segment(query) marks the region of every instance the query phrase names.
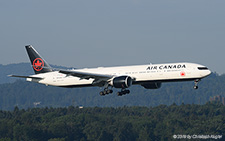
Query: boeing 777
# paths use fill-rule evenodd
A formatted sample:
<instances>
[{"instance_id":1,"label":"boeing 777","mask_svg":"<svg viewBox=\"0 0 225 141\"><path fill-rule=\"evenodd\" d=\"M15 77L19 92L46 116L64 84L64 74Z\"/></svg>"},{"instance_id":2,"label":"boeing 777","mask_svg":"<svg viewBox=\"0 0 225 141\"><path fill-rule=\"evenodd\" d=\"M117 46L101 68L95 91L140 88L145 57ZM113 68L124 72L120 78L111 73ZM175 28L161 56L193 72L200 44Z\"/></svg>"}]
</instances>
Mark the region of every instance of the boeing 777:
<instances>
[{"instance_id":1,"label":"boeing 777","mask_svg":"<svg viewBox=\"0 0 225 141\"><path fill-rule=\"evenodd\" d=\"M211 71L205 66L193 63L187 63L183 62L179 63L157 64L137 65L131 66L109 67L90 68L80 69L72 69L68 70L62 69L55 69L50 66L39 54L31 45L27 45L29 46L25 46L32 65L32 67L35 73L34 75L25 76L13 75L8 76L15 77L26 78L26 80L43 84L61 87L70 87L68 88L79 87L97 86L105 88L100 93L100 95L104 95L108 94L113 93L112 87L122 89L116 95L120 96L131 93L128 88L133 85L140 85L147 89L156 89L160 88L162 83L165 82L191 81L194 81L194 88L198 90L198 83L201 79L210 75Z\"/></svg>"}]
</instances>

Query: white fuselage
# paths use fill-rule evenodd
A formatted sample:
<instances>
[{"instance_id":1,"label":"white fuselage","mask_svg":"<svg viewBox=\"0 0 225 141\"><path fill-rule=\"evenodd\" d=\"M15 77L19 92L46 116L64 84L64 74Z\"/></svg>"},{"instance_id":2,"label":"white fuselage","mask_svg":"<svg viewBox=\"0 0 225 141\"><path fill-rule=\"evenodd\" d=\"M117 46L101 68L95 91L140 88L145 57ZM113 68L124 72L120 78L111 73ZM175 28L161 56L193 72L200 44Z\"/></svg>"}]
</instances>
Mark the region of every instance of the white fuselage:
<instances>
[{"instance_id":1,"label":"white fuselage","mask_svg":"<svg viewBox=\"0 0 225 141\"><path fill-rule=\"evenodd\" d=\"M79 69L75 69L76 71L88 73L100 74L111 75L116 77L119 76L130 76L133 80L133 84L139 84L147 82L162 82L181 81L185 81L199 79L203 78L207 76L211 73L206 67L198 64L190 63L171 63L167 64L158 64L138 65L132 66L110 67L101 67L97 68ZM83 79L69 75L61 73L58 72L60 71L55 71L51 72L43 73L40 74L32 75L32 77L40 77L44 79L39 80L31 78L27 78L27 81L32 81L44 84L46 85L50 85L64 87L75 87L94 86L93 84L93 80L95 80L91 78L89 79ZM72 71L74 70L69 70Z\"/></svg>"}]
</instances>

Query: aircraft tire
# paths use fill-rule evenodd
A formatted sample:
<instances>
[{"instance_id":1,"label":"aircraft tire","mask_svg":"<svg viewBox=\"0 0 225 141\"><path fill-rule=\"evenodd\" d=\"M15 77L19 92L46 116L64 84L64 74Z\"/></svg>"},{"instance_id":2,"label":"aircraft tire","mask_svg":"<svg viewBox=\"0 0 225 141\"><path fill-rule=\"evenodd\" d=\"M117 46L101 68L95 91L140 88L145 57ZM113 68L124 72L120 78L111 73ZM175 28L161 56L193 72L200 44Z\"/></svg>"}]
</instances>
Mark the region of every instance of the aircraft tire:
<instances>
[{"instance_id":1,"label":"aircraft tire","mask_svg":"<svg viewBox=\"0 0 225 141\"><path fill-rule=\"evenodd\" d=\"M198 89L198 86L194 86L194 89Z\"/></svg>"},{"instance_id":2,"label":"aircraft tire","mask_svg":"<svg viewBox=\"0 0 225 141\"><path fill-rule=\"evenodd\" d=\"M99 94L102 96L104 96L105 95L103 91L102 90Z\"/></svg>"},{"instance_id":3,"label":"aircraft tire","mask_svg":"<svg viewBox=\"0 0 225 141\"><path fill-rule=\"evenodd\" d=\"M117 92L118 97L119 96L122 96L122 93L121 92Z\"/></svg>"},{"instance_id":4,"label":"aircraft tire","mask_svg":"<svg viewBox=\"0 0 225 141\"><path fill-rule=\"evenodd\" d=\"M126 90L126 93L129 94L130 92L130 90Z\"/></svg>"}]
</instances>

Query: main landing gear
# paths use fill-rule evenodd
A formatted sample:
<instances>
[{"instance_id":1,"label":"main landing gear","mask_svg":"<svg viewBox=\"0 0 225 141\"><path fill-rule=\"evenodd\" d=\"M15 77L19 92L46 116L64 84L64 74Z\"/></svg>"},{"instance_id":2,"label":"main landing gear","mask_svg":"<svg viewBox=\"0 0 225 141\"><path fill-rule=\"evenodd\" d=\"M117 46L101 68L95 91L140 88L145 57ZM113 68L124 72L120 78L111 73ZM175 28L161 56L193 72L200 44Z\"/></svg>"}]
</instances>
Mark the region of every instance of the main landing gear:
<instances>
[{"instance_id":1,"label":"main landing gear","mask_svg":"<svg viewBox=\"0 0 225 141\"><path fill-rule=\"evenodd\" d=\"M121 92L118 92L117 95L120 96L127 94L131 93L130 92L130 90L122 89Z\"/></svg>"},{"instance_id":2,"label":"main landing gear","mask_svg":"<svg viewBox=\"0 0 225 141\"><path fill-rule=\"evenodd\" d=\"M111 89L105 88L103 92L102 90L99 94L102 96L106 96L105 95L113 93L113 90ZM122 96L123 95L131 93L130 92L130 90L122 89L121 91L117 93L118 96Z\"/></svg>"},{"instance_id":3,"label":"main landing gear","mask_svg":"<svg viewBox=\"0 0 225 141\"><path fill-rule=\"evenodd\" d=\"M112 87L113 89L113 87L108 85L107 83L104 87L105 87L103 92L102 90L99 94L102 96L106 96L105 95L113 93ZM124 88L122 88L120 92L117 93L118 96L122 96L123 95L131 93L129 92L131 91ZM110 89L108 88L111 87Z\"/></svg>"},{"instance_id":4,"label":"main landing gear","mask_svg":"<svg viewBox=\"0 0 225 141\"><path fill-rule=\"evenodd\" d=\"M111 89L105 88L103 92L102 90L99 94L102 96L113 93L113 90Z\"/></svg>"},{"instance_id":5,"label":"main landing gear","mask_svg":"<svg viewBox=\"0 0 225 141\"><path fill-rule=\"evenodd\" d=\"M198 89L198 83L200 80L201 79L196 79L194 82L194 89Z\"/></svg>"}]
</instances>

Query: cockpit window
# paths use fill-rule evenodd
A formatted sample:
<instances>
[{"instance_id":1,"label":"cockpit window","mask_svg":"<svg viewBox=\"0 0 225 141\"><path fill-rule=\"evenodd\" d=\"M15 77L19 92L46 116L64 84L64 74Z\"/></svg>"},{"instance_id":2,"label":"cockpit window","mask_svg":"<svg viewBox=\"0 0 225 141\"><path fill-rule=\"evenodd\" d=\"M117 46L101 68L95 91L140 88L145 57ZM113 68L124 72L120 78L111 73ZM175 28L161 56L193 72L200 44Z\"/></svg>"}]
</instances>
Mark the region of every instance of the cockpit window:
<instances>
[{"instance_id":1,"label":"cockpit window","mask_svg":"<svg viewBox=\"0 0 225 141\"><path fill-rule=\"evenodd\" d=\"M198 67L199 70L208 70L208 68L206 67Z\"/></svg>"}]
</instances>

